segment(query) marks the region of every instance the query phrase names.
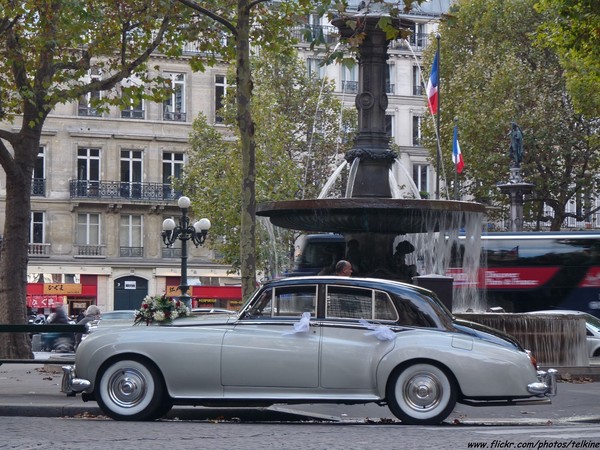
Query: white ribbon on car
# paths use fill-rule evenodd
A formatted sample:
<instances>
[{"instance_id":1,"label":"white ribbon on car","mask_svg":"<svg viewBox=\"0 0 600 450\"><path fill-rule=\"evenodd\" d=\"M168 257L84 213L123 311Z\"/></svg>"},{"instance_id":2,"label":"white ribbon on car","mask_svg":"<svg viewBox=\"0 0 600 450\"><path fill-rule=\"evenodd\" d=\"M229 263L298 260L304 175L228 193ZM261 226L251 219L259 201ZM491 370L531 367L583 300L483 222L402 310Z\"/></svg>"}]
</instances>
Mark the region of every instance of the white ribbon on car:
<instances>
[{"instance_id":1,"label":"white ribbon on car","mask_svg":"<svg viewBox=\"0 0 600 450\"><path fill-rule=\"evenodd\" d=\"M373 331L365 333L365 336L375 336L378 340L383 341L390 341L395 339L396 335L389 327L382 325L373 325L364 319L360 319L359 323L365 327Z\"/></svg>"},{"instance_id":2,"label":"white ribbon on car","mask_svg":"<svg viewBox=\"0 0 600 450\"><path fill-rule=\"evenodd\" d=\"M303 312L301 319L297 322L293 324L294 330L295 331L285 332L284 335L290 335L300 333L308 333L310 329L310 324L311 312Z\"/></svg>"}]
</instances>

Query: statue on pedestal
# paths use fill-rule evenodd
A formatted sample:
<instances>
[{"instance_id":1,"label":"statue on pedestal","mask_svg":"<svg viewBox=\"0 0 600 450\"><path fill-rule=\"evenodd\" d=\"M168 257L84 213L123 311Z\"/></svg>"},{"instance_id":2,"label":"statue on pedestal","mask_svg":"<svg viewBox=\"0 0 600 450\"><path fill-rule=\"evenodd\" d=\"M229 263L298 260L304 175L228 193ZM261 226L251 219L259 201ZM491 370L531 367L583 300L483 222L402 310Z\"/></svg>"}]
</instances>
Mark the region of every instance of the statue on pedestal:
<instances>
[{"instance_id":1,"label":"statue on pedestal","mask_svg":"<svg viewBox=\"0 0 600 450\"><path fill-rule=\"evenodd\" d=\"M523 158L523 135L521 130L519 126L514 122L512 122L510 134L511 138L511 143L509 152L510 162L510 167L520 167L521 162Z\"/></svg>"}]
</instances>

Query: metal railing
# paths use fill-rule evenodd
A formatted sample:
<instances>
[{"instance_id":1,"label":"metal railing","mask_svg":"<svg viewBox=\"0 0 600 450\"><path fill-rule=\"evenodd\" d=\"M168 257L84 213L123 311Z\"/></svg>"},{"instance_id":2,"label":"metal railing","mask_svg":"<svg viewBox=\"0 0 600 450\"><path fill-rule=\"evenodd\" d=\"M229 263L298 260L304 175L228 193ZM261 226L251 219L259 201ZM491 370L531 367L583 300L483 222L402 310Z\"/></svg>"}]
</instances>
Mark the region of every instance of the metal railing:
<instances>
[{"instance_id":1,"label":"metal railing","mask_svg":"<svg viewBox=\"0 0 600 450\"><path fill-rule=\"evenodd\" d=\"M120 247L120 257L143 257L143 247Z\"/></svg>"},{"instance_id":2,"label":"metal railing","mask_svg":"<svg viewBox=\"0 0 600 450\"><path fill-rule=\"evenodd\" d=\"M41 196L41 197L45 196L46 179L44 178L34 178L32 181L32 196Z\"/></svg>"},{"instance_id":3,"label":"metal railing","mask_svg":"<svg viewBox=\"0 0 600 450\"><path fill-rule=\"evenodd\" d=\"M137 201L170 201L178 199L182 194L180 191L174 190L170 184L142 182L102 181L74 180L70 180L70 198L105 199L105 200L122 199Z\"/></svg>"}]
</instances>

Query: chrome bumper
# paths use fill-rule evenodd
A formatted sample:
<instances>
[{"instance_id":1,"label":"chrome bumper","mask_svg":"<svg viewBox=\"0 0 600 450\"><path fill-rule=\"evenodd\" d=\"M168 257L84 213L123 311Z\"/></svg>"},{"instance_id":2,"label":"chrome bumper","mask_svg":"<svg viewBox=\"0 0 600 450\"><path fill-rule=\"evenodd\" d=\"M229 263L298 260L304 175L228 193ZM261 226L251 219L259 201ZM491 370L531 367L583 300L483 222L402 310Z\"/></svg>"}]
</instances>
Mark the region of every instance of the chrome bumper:
<instances>
[{"instance_id":1,"label":"chrome bumper","mask_svg":"<svg viewBox=\"0 0 600 450\"><path fill-rule=\"evenodd\" d=\"M62 366L63 374L61 385L61 392L65 393L69 396L74 395L80 392L84 391L91 386L91 382L87 380L75 377L75 366L68 365L70 366Z\"/></svg>"},{"instance_id":2,"label":"chrome bumper","mask_svg":"<svg viewBox=\"0 0 600 450\"><path fill-rule=\"evenodd\" d=\"M533 383L529 384L527 388L530 393L537 396L555 396L557 393L557 384L556 379L558 372L554 369L549 369L546 371L537 370L537 374L538 382Z\"/></svg>"}]
</instances>

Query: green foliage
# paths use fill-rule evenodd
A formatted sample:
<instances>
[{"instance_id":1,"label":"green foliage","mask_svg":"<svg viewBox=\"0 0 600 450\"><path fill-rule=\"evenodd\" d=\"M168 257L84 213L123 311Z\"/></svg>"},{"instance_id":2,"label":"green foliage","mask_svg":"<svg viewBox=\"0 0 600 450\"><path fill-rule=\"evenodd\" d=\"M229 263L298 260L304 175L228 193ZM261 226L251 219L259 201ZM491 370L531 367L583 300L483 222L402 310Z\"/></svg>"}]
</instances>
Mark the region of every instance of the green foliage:
<instances>
[{"instance_id":1,"label":"green foliage","mask_svg":"<svg viewBox=\"0 0 600 450\"><path fill-rule=\"evenodd\" d=\"M101 108L107 104L118 104L122 99L119 92L112 89L123 79L134 77L146 83L156 81L158 86L163 87L161 77L150 80L146 63L149 53L158 50L170 55L179 53L189 30L180 25L189 19L185 9L172 0L67 0L52 2L37 0L20 1L0 0L0 46L2 53L0 60L0 98L2 119L12 121L16 115L27 113L29 107L36 110L32 122L37 123L58 104L72 101L92 91L106 91L103 100L92 106ZM157 93L148 86L148 92L138 89L137 96L151 96ZM98 79L91 80L87 77L92 68L100 75ZM127 92L125 99L129 99L132 92Z\"/></svg>"},{"instance_id":2,"label":"green foliage","mask_svg":"<svg viewBox=\"0 0 600 450\"><path fill-rule=\"evenodd\" d=\"M578 111L589 117L600 117L600 96L597 91L600 81L600 2L591 0L539 0L535 8L546 14L551 20L544 21L538 28L539 32L537 43L544 47L551 48L558 53L567 81L567 86L576 106Z\"/></svg>"},{"instance_id":3,"label":"green foliage","mask_svg":"<svg viewBox=\"0 0 600 450\"><path fill-rule=\"evenodd\" d=\"M441 132L443 159L447 175L454 172L451 155L454 118L458 121L461 148L465 161L465 172L460 176L464 194L491 206L507 205L508 199L495 185L509 180L510 123L515 122L523 129L525 154L521 169L524 178L535 185L533 197L526 205L526 220L541 220L543 203L554 209L553 229L558 228L566 216L565 207L570 200L597 193L593 178L599 169L598 146L590 139L597 125L575 112L567 90L563 71L555 52L535 46L535 29L547 19L534 9L535 0L464 0L452 12L452 20L441 23ZM425 121L424 145L435 150L433 122ZM430 48L424 67L430 67L435 48Z\"/></svg>"},{"instance_id":4,"label":"green foliage","mask_svg":"<svg viewBox=\"0 0 600 450\"><path fill-rule=\"evenodd\" d=\"M256 194L257 202L286 200L316 197L327 178L340 163L346 148L338 144L341 128L356 120L355 111L343 114L350 116L340 123L341 105L333 94L333 87L330 83L306 76L306 69L295 55L265 53L253 61L253 71L256 82L254 88L252 111L256 126ZM211 245L222 257L223 261L239 268L241 188L241 159L238 138L234 139L227 133L236 134L234 97L229 96L223 115L229 128L224 134L217 130L201 116L195 120L190 142L192 149L186 166L183 188L193 200L193 207L200 215L210 217L213 224L211 231ZM294 233L286 230L276 230L277 238L273 243L273 231L267 226L257 228L257 267L264 273L271 275L289 265ZM275 267L274 259L279 260L279 267Z\"/></svg>"}]
</instances>

